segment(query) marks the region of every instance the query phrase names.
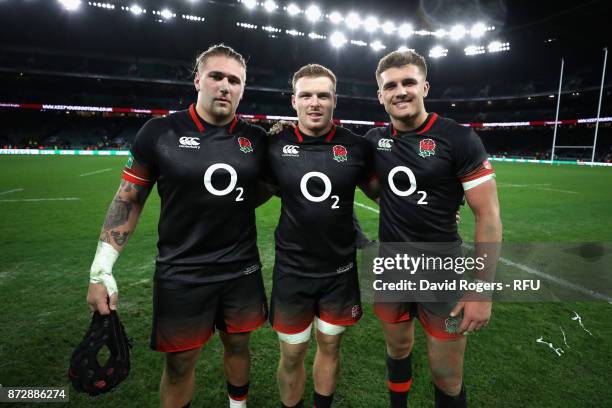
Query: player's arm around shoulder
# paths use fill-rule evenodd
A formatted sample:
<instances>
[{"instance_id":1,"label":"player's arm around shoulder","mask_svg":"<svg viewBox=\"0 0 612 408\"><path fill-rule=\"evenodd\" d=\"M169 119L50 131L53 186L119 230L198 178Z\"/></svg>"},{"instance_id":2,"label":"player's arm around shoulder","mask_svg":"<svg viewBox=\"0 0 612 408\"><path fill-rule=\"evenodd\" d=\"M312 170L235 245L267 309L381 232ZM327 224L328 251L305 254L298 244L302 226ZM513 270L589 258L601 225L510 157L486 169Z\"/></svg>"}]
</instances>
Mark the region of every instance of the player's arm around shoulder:
<instances>
[{"instance_id":1,"label":"player's arm around shoulder","mask_svg":"<svg viewBox=\"0 0 612 408\"><path fill-rule=\"evenodd\" d=\"M369 198L374 201L378 204L381 202L379 197L380 193L380 184L378 179L375 175L371 175L367 180L363 182L358 186L364 193Z\"/></svg>"},{"instance_id":2,"label":"player's arm around shoulder","mask_svg":"<svg viewBox=\"0 0 612 408\"><path fill-rule=\"evenodd\" d=\"M365 179L359 184L359 188L363 191L366 196L380 205L380 183L374 167L374 149L372 140L376 138L377 133L372 129L362 136L358 136L362 139L362 143L367 156L366 164Z\"/></svg>"},{"instance_id":3,"label":"player's arm around shoulder","mask_svg":"<svg viewBox=\"0 0 612 408\"><path fill-rule=\"evenodd\" d=\"M100 235L96 252L90 271L90 280L87 297L87 302L92 311L98 311L102 314L107 314L116 309L118 298L118 288L112 273L113 266L123 248L134 231L147 198L153 185L148 178L148 171L131 158L123 172L123 178L117 191L108 209Z\"/></svg>"}]
</instances>

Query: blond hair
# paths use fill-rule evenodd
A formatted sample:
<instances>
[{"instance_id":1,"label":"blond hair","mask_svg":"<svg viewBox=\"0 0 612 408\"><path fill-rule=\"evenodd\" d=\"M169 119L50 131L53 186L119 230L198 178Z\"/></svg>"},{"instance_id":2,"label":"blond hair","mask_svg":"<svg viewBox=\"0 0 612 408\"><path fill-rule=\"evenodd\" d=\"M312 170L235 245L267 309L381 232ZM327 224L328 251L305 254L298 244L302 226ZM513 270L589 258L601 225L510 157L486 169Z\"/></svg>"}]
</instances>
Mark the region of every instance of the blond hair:
<instances>
[{"instance_id":1,"label":"blond hair","mask_svg":"<svg viewBox=\"0 0 612 408\"><path fill-rule=\"evenodd\" d=\"M295 94L295 87L298 80L305 77L326 77L330 79L332 83L333 91L335 94L337 79L333 72L327 68L321 65L317 64L309 64L302 67L294 73L292 80L292 89Z\"/></svg>"}]
</instances>

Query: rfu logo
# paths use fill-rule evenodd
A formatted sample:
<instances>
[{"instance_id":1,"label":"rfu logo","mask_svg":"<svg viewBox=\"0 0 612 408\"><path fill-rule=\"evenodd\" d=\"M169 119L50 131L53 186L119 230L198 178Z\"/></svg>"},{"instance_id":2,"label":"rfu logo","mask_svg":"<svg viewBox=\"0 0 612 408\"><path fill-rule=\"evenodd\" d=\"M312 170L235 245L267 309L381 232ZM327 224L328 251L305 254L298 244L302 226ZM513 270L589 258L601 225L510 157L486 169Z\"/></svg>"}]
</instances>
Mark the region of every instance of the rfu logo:
<instances>
[{"instance_id":1,"label":"rfu logo","mask_svg":"<svg viewBox=\"0 0 612 408\"><path fill-rule=\"evenodd\" d=\"M190 137L184 136L179 138L179 147L183 148L198 149L200 148L200 139L197 137Z\"/></svg>"},{"instance_id":2,"label":"rfu logo","mask_svg":"<svg viewBox=\"0 0 612 408\"><path fill-rule=\"evenodd\" d=\"M299 146L293 145L284 145L282 149L282 156L287 157L299 157Z\"/></svg>"},{"instance_id":3,"label":"rfu logo","mask_svg":"<svg viewBox=\"0 0 612 408\"><path fill-rule=\"evenodd\" d=\"M391 139L383 139L385 138L378 140L378 145L377 149L383 151L391 151L393 140Z\"/></svg>"}]
</instances>

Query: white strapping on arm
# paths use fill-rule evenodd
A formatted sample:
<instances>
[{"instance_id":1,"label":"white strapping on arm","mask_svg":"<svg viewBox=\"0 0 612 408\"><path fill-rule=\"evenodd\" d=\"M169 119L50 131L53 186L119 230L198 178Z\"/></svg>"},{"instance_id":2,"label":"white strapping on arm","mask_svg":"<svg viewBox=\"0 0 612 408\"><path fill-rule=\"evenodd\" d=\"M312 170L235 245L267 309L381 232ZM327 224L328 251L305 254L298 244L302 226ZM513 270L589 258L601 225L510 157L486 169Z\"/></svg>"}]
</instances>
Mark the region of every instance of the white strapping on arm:
<instances>
[{"instance_id":1,"label":"white strapping on arm","mask_svg":"<svg viewBox=\"0 0 612 408\"><path fill-rule=\"evenodd\" d=\"M112 274L112 268L118 257L119 253L113 246L105 242L99 241L94 259L90 271L90 283L101 283L106 287L109 297L118 292L117 284Z\"/></svg>"},{"instance_id":2,"label":"white strapping on arm","mask_svg":"<svg viewBox=\"0 0 612 408\"><path fill-rule=\"evenodd\" d=\"M493 172L492 174L488 174L473 180L467 181L462 183L462 184L464 191L466 191L479 185L485 182L494 178L495 178L495 174Z\"/></svg>"}]
</instances>

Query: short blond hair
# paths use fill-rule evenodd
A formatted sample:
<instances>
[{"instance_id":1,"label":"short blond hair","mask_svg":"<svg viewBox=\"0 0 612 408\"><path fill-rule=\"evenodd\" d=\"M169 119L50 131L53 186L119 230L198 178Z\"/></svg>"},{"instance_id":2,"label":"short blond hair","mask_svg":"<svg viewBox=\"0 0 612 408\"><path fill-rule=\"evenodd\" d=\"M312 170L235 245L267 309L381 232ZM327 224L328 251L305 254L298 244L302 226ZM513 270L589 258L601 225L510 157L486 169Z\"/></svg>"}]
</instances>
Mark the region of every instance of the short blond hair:
<instances>
[{"instance_id":1,"label":"short blond hair","mask_svg":"<svg viewBox=\"0 0 612 408\"><path fill-rule=\"evenodd\" d=\"M295 94L295 87L298 80L305 77L326 77L330 79L332 83L334 94L336 91L336 86L337 80L335 74L329 69L321 65L317 64L309 64L302 67L294 73L292 80L292 89Z\"/></svg>"},{"instance_id":2,"label":"short blond hair","mask_svg":"<svg viewBox=\"0 0 612 408\"><path fill-rule=\"evenodd\" d=\"M206 50L202 52L198 55L196 59L194 68L194 72L199 72L201 66L205 64L209 58L217 56L223 56L231 58L235 60L246 70L246 62L243 56L232 48L223 44L217 44L210 47Z\"/></svg>"},{"instance_id":3,"label":"short blond hair","mask_svg":"<svg viewBox=\"0 0 612 408\"><path fill-rule=\"evenodd\" d=\"M427 75L427 65L424 57L413 51L407 50L409 51L394 51L381 58L379 62L375 73L377 82L380 84L381 78L381 74L385 71L391 68L398 68L410 64L414 65L420 68L426 79Z\"/></svg>"}]
</instances>

